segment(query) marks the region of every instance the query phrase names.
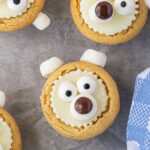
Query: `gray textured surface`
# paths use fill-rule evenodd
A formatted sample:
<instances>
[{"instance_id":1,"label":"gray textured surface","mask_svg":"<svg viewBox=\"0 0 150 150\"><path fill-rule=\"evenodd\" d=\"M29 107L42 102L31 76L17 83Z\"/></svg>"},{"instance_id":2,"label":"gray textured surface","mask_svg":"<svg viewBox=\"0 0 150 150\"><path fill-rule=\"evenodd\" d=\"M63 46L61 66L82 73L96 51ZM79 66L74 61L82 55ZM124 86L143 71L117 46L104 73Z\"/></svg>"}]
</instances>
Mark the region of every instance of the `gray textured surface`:
<instances>
[{"instance_id":1,"label":"gray textured surface","mask_svg":"<svg viewBox=\"0 0 150 150\"><path fill-rule=\"evenodd\" d=\"M95 43L87 39L78 31L73 23L70 13L69 0L57 1L59 0L47 0L44 10L51 17L52 23L48 29L42 32L35 29L32 25L23 30L11 33L0 33L0 89L6 92L7 98L7 103L5 108L14 116L21 130L23 142L23 150L99 150L126 150L125 136L125 132L129 109L133 93L135 79L136 75L150 65L150 24L150 18L147 24L141 34L128 43L116 46L108 46ZM111 128L101 135L88 141L76 141L64 138L55 132L47 123L41 111L39 95L40 96L42 87L45 81L41 76L39 72L39 66L42 61L54 55L59 57L66 62L75 61L79 60L80 56L86 48L91 48L105 52L108 56L108 62L105 69L113 76L117 83L119 88L121 99L121 110L117 119Z\"/></svg>"}]
</instances>

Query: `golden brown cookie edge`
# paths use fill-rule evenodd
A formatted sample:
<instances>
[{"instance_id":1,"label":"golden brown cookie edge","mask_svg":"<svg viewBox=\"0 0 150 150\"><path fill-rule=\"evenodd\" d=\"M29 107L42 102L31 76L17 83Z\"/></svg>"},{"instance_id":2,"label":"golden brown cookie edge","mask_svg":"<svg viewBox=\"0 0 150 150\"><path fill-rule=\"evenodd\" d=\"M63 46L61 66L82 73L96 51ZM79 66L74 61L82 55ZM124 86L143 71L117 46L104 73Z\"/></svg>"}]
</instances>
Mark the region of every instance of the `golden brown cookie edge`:
<instances>
[{"instance_id":1,"label":"golden brown cookie edge","mask_svg":"<svg viewBox=\"0 0 150 150\"><path fill-rule=\"evenodd\" d=\"M23 15L15 17L15 18L13 17L8 19L4 18L0 18L0 31L3 32L7 32L19 30L26 27L27 26L33 23L33 22L41 11L44 6L45 0L34 0L34 1L31 5L31 7L26 11L28 12L23 13Z\"/></svg>"},{"instance_id":2,"label":"golden brown cookie edge","mask_svg":"<svg viewBox=\"0 0 150 150\"><path fill-rule=\"evenodd\" d=\"M110 75L102 68L100 67L87 62L73 62L63 66L58 69L49 77L44 86L43 89L41 97L41 103L43 112L47 120L52 127L59 133L65 137L78 140L85 140L91 138L100 134L106 130L113 122L118 114L118 113L120 109L120 102L119 93L116 85L114 81ZM51 88L54 82L58 77L59 76L71 71L75 70L77 69L86 70L90 72L94 72L100 76L107 86L109 93L110 100L109 101L109 108L107 112L103 114L102 118L97 120L97 122L85 128L81 127L82 128L72 127L68 125L67 125L59 119L57 119L55 114L52 109L50 105L50 96Z\"/></svg>"},{"instance_id":3,"label":"golden brown cookie edge","mask_svg":"<svg viewBox=\"0 0 150 150\"><path fill-rule=\"evenodd\" d=\"M84 21L81 15L80 9L80 5L79 5L81 0L71 0L71 12L73 20L80 32L86 36L89 39L102 44L114 45L124 43L130 40L140 33L140 32L144 26L147 20L148 9L145 4L144 1L145 0L140 0L139 2L140 6L139 9L139 13L135 16L138 18L134 21L133 22L132 26L130 27L126 30L122 31L122 32L112 36L108 36L104 34L99 34L98 32L94 32L94 30L90 29L86 23L84 23Z\"/></svg>"},{"instance_id":4,"label":"golden brown cookie edge","mask_svg":"<svg viewBox=\"0 0 150 150\"><path fill-rule=\"evenodd\" d=\"M16 122L13 117L12 117L10 113L9 113L5 110L2 108L0 108L0 118L1 116L4 120L5 121L6 121L8 125L11 129L13 141L11 150L21 150L22 146L22 143L20 131L18 126Z\"/></svg>"}]
</instances>

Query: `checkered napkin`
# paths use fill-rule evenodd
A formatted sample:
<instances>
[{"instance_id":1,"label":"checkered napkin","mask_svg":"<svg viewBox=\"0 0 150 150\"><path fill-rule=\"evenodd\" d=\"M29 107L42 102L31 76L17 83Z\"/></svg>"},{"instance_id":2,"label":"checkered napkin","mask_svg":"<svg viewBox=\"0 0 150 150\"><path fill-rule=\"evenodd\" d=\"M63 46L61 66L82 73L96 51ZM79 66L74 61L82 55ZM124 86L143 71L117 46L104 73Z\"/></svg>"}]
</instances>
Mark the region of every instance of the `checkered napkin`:
<instances>
[{"instance_id":1,"label":"checkered napkin","mask_svg":"<svg viewBox=\"0 0 150 150\"><path fill-rule=\"evenodd\" d=\"M127 150L150 150L150 68L149 68L137 76L136 82L133 100L130 113L127 129Z\"/></svg>"}]
</instances>

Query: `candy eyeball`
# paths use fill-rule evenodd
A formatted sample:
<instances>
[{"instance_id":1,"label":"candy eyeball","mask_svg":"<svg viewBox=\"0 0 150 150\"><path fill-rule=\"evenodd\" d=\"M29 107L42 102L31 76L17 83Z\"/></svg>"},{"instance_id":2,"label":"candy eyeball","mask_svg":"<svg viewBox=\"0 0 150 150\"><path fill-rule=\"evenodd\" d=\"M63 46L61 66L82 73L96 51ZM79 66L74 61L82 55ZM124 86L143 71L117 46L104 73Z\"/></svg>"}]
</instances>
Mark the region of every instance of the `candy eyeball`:
<instances>
[{"instance_id":1,"label":"candy eyeball","mask_svg":"<svg viewBox=\"0 0 150 150\"><path fill-rule=\"evenodd\" d=\"M89 14L92 20L98 23L105 23L111 20L113 13L113 8L112 4L106 1L99 1L101 2L96 2L90 9Z\"/></svg>"},{"instance_id":2,"label":"candy eyeball","mask_svg":"<svg viewBox=\"0 0 150 150\"><path fill-rule=\"evenodd\" d=\"M97 85L96 82L92 77L88 76L83 76L79 78L77 82L77 87L79 92L82 93L93 94L96 90Z\"/></svg>"},{"instance_id":3,"label":"candy eyeball","mask_svg":"<svg viewBox=\"0 0 150 150\"><path fill-rule=\"evenodd\" d=\"M74 84L68 81L63 81L65 82L62 82L58 90L58 93L60 97L63 101L69 101L67 102L71 101L72 101L72 100L77 94L77 90Z\"/></svg>"},{"instance_id":4,"label":"candy eyeball","mask_svg":"<svg viewBox=\"0 0 150 150\"><path fill-rule=\"evenodd\" d=\"M97 111L97 103L93 96L88 94L81 94L76 97L74 99L71 103L70 111L71 111L72 116L76 119L80 121L84 121L89 119L94 116Z\"/></svg>"},{"instance_id":5,"label":"candy eyeball","mask_svg":"<svg viewBox=\"0 0 150 150\"><path fill-rule=\"evenodd\" d=\"M10 10L11 9L13 11L19 11L24 9L26 5L26 0L7 0L7 4Z\"/></svg>"},{"instance_id":6,"label":"candy eyeball","mask_svg":"<svg viewBox=\"0 0 150 150\"><path fill-rule=\"evenodd\" d=\"M126 15L130 14L134 11L136 6L134 5L136 5L134 0L115 0L114 5L116 11L121 15Z\"/></svg>"}]
</instances>

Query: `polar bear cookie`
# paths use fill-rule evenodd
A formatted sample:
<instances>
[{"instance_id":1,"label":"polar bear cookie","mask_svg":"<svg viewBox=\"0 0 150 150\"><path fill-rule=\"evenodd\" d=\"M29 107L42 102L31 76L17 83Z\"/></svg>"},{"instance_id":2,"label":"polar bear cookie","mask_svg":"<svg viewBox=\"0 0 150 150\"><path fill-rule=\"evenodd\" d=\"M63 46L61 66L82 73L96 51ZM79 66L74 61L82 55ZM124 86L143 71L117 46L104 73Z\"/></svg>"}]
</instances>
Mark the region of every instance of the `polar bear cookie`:
<instances>
[{"instance_id":1,"label":"polar bear cookie","mask_svg":"<svg viewBox=\"0 0 150 150\"><path fill-rule=\"evenodd\" d=\"M37 29L42 30L43 30L49 26L50 22L50 21L49 17L45 14L41 12L45 2L45 0L0 0L0 31L13 31L21 29L33 23L33 24Z\"/></svg>"},{"instance_id":2,"label":"polar bear cookie","mask_svg":"<svg viewBox=\"0 0 150 150\"><path fill-rule=\"evenodd\" d=\"M116 84L112 78L101 66L104 66L107 60L106 55L100 52L93 50L87 50L82 56L79 62L73 62L63 65L63 61L58 58L54 57L42 63L40 67L40 70L43 77L49 77L44 86L41 97L41 103L44 115L49 123L57 132L66 137L79 140L85 140L91 138L100 134L106 130L114 121L119 111L120 107L120 103L118 91Z\"/></svg>"},{"instance_id":3,"label":"polar bear cookie","mask_svg":"<svg viewBox=\"0 0 150 150\"><path fill-rule=\"evenodd\" d=\"M19 129L15 121L11 115L5 110L1 107L3 107L5 103L5 95L4 93L0 91L0 150L21 150L22 143L21 142L21 137Z\"/></svg>"},{"instance_id":4,"label":"polar bear cookie","mask_svg":"<svg viewBox=\"0 0 150 150\"><path fill-rule=\"evenodd\" d=\"M110 45L123 43L129 41L139 33L145 24L147 19L147 8L145 5L144 0L71 0L71 11L73 19L76 25L81 32L88 38L96 42L97 42Z\"/></svg>"}]
</instances>

